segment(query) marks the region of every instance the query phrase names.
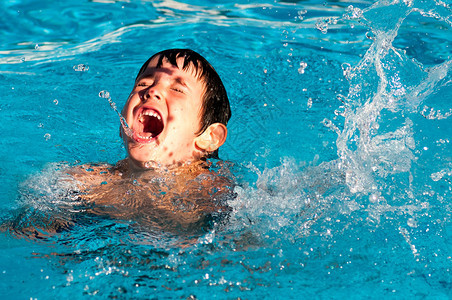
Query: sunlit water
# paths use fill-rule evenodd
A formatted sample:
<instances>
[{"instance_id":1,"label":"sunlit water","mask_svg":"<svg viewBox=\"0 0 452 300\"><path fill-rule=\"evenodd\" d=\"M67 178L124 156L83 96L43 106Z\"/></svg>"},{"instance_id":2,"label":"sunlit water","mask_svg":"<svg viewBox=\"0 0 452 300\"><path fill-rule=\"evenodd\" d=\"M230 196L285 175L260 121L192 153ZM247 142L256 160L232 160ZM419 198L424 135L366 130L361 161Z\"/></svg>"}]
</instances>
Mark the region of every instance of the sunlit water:
<instances>
[{"instance_id":1,"label":"sunlit water","mask_svg":"<svg viewBox=\"0 0 452 300\"><path fill-rule=\"evenodd\" d=\"M102 1L65 3L24 1L2 2L0 74L1 159L1 217L8 230L1 234L0 291L4 298L85 298L91 294L106 298L269 298L409 298L446 299L452 296L451 149L451 4L447 1L335 1L271 2L258 4L245 1L227 4L201 0L188 3L172 1ZM125 156L118 132L120 120L110 106L123 106L141 64L156 51L183 46L199 51L215 66L227 88L233 110L228 140L219 153L235 176L235 196L227 199L232 211L227 218L191 236L156 229L144 221L87 214L85 209L69 191L76 189L64 173L67 167L93 162L114 163ZM78 220L56 235L35 238L20 230L30 225L40 227L36 222L52 222L57 215L64 224L76 215Z\"/></svg>"}]
</instances>

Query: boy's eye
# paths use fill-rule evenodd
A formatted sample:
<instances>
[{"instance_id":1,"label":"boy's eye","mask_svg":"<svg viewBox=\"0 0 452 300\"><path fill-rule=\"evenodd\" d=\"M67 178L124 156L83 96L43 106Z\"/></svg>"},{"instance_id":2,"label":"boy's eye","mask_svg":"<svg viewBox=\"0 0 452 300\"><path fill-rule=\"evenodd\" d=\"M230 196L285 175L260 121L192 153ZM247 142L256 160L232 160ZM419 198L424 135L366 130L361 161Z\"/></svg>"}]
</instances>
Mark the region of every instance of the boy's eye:
<instances>
[{"instance_id":1,"label":"boy's eye","mask_svg":"<svg viewBox=\"0 0 452 300\"><path fill-rule=\"evenodd\" d=\"M147 84L142 82L140 83L138 83L137 86L147 86Z\"/></svg>"},{"instance_id":2,"label":"boy's eye","mask_svg":"<svg viewBox=\"0 0 452 300\"><path fill-rule=\"evenodd\" d=\"M174 91L178 92L179 93L184 93L184 91L183 90L176 87L174 87L170 88Z\"/></svg>"}]
</instances>

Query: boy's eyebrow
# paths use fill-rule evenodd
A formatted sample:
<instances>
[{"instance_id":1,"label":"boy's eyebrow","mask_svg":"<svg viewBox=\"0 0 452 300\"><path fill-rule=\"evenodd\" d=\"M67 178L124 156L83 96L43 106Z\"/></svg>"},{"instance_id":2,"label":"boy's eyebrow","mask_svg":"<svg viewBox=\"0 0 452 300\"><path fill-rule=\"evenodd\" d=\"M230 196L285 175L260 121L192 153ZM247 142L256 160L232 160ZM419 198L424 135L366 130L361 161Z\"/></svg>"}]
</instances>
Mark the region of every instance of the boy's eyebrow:
<instances>
[{"instance_id":1,"label":"boy's eyebrow","mask_svg":"<svg viewBox=\"0 0 452 300\"><path fill-rule=\"evenodd\" d=\"M154 76L155 75L153 71L152 73L144 74L137 78L136 82L140 81L140 80L149 78L154 77Z\"/></svg>"},{"instance_id":2,"label":"boy's eyebrow","mask_svg":"<svg viewBox=\"0 0 452 300\"><path fill-rule=\"evenodd\" d=\"M175 81L176 83L181 85L189 90L191 89L189 87L181 77L177 77L176 79L175 77Z\"/></svg>"}]
</instances>

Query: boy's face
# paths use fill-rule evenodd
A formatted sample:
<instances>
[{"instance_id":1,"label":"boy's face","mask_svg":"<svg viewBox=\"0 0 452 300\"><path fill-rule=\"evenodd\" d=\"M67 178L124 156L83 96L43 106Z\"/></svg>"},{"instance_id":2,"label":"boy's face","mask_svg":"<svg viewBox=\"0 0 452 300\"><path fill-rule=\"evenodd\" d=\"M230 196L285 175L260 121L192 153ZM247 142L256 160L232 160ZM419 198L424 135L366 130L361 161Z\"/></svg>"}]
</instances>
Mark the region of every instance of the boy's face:
<instances>
[{"instance_id":1,"label":"boy's face","mask_svg":"<svg viewBox=\"0 0 452 300\"><path fill-rule=\"evenodd\" d=\"M202 154L201 150L196 147L195 139L200 128L200 115L204 85L196 76L192 67L182 71L183 60L182 56L177 61L179 68L172 65L164 59L161 67L157 68L158 55L149 62L146 69L136 81L133 89L123 109L122 113L133 132L133 137L127 136L121 127L121 132L130 158L137 167L146 167L147 162L152 161L167 165L183 161L188 161L199 158Z\"/></svg>"}]
</instances>

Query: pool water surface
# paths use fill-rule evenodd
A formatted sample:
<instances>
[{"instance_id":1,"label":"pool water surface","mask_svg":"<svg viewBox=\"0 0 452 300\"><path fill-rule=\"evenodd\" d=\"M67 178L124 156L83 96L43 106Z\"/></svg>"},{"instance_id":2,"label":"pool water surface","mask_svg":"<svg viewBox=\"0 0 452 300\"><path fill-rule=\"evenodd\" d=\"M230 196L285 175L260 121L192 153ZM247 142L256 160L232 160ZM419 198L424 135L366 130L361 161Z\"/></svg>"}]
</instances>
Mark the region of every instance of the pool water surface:
<instances>
[{"instance_id":1,"label":"pool water surface","mask_svg":"<svg viewBox=\"0 0 452 300\"><path fill-rule=\"evenodd\" d=\"M0 91L1 142L0 190L0 293L3 299L101 298L160 299L225 299L384 298L449 299L452 295L452 196L452 146L451 1L391 0L226 2L213 0L179 1L43 1L19 0L0 3ZM223 162L212 162L218 174L231 171L235 179L234 196L226 199L231 211L227 217L193 233L157 228L145 218L88 213L71 198L72 182L65 179L67 169L91 163L114 164L126 156L118 132L120 121L107 99L98 95L107 92L118 109L124 105L140 67L153 53L169 48L190 48L202 54L215 67L227 89L233 113L228 129L228 139L219 152ZM53 235L44 228L57 220L69 225ZM29 234L25 228L36 228L40 234Z\"/></svg>"}]
</instances>

